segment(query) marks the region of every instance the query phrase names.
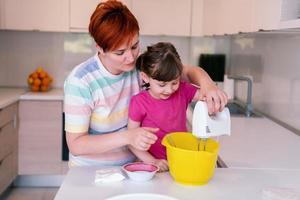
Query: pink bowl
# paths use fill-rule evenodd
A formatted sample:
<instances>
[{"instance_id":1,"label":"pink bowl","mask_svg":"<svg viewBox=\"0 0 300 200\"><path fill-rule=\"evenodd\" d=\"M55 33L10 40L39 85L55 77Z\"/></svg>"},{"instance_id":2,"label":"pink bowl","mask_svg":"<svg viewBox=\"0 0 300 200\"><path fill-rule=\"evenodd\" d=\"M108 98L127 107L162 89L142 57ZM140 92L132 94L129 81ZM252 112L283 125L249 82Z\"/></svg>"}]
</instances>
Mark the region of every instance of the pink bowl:
<instances>
[{"instance_id":1,"label":"pink bowl","mask_svg":"<svg viewBox=\"0 0 300 200\"><path fill-rule=\"evenodd\" d=\"M135 162L137 163L131 163L124 165L124 167L123 168L128 171L132 172L139 171L144 171L151 172L158 171L158 167L157 166L153 164L149 164L140 162Z\"/></svg>"},{"instance_id":2,"label":"pink bowl","mask_svg":"<svg viewBox=\"0 0 300 200\"><path fill-rule=\"evenodd\" d=\"M140 162L134 162L136 163L131 163L127 164L122 167L125 172L130 179L136 181L147 181L153 178L153 177L158 170L159 172L159 167L153 164L149 164Z\"/></svg>"}]
</instances>

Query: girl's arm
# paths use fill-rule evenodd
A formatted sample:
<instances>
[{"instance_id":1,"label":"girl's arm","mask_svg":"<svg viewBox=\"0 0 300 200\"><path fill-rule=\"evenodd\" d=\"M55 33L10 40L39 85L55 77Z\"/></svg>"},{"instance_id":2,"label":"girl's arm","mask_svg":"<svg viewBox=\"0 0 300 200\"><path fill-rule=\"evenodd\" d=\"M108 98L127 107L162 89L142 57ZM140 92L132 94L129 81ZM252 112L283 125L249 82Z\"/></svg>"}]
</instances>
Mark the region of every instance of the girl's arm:
<instances>
[{"instance_id":1,"label":"girl's arm","mask_svg":"<svg viewBox=\"0 0 300 200\"><path fill-rule=\"evenodd\" d=\"M137 157L137 158L146 163L150 163L158 165L158 166L160 169L160 171L167 171L168 169L168 164L166 160L162 160L154 158L148 151L145 151L139 150L130 145L129 144L129 148ZM129 119L128 124L128 130L140 127L140 122L132 121L134 120Z\"/></svg>"},{"instance_id":2,"label":"girl's arm","mask_svg":"<svg viewBox=\"0 0 300 200\"><path fill-rule=\"evenodd\" d=\"M130 130L119 132L114 132L109 134L99 135L91 135L86 132L82 133L76 133L66 132L66 138L70 152L74 155L95 155L112 150L113 149L127 145L131 145L138 149L145 151L149 149L151 145L156 141L157 137L154 133L158 130L157 128L143 127L144 128L138 127L140 128L135 128Z\"/></svg>"},{"instance_id":3,"label":"girl's arm","mask_svg":"<svg viewBox=\"0 0 300 200\"><path fill-rule=\"evenodd\" d=\"M155 159L151 154L146 151L139 150L135 148L131 145L129 145L129 149L142 161L148 163L154 163ZM140 122L134 121L129 118L128 123L128 130L129 130L140 127Z\"/></svg>"}]
</instances>

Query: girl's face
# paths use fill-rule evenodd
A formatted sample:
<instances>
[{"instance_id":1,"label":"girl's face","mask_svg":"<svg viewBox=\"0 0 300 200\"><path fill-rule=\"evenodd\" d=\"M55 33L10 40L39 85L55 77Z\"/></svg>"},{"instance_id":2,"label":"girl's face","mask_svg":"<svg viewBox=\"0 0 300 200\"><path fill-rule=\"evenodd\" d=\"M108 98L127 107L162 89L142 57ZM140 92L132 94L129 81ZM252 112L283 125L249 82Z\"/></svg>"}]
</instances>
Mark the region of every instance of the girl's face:
<instances>
[{"instance_id":1,"label":"girl's face","mask_svg":"<svg viewBox=\"0 0 300 200\"><path fill-rule=\"evenodd\" d=\"M180 77L174 80L166 82L153 79L147 76L145 73L141 72L141 76L144 81L145 82L150 84L149 90L148 90L151 96L157 99L168 99L172 94L178 90L180 82Z\"/></svg>"},{"instance_id":2,"label":"girl's face","mask_svg":"<svg viewBox=\"0 0 300 200\"><path fill-rule=\"evenodd\" d=\"M139 38L137 33L133 38L131 42L128 43L130 44L124 44L115 50L104 52L100 47L99 50L99 57L101 61L105 67L108 71L115 75L121 74L121 73L130 71L134 69L136 60L139 54L140 49L139 42Z\"/></svg>"}]
</instances>

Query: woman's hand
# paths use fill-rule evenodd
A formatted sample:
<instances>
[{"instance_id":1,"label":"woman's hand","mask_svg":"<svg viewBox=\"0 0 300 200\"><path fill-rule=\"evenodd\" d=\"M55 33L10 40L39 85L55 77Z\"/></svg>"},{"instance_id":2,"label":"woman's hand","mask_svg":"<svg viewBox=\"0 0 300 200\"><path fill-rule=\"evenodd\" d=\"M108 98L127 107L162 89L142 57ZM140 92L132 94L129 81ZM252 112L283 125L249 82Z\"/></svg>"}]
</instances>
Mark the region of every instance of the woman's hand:
<instances>
[{"instance_id":1,"label":"woman's hand","mask_svg":"<svg viewBox=\"0 0 300 200\"><path fill-rule=\"evenodd\" d=\"M159 168L159 172L161 172L168 171L169 169L167 160L161 159L155 159L155 160L153 164L157 165Z\"/></svg>"},{"instance_id":2,"label":"woman's hand","mask_svg":"<svg viewBox=\"0 0 300 200\"><path fill-rule=\"evenodd\" d=\"M227 104L228 98L225 92L224 92L218 88L209 76L202 68L193 66L187 66L185 65L183 69L183 79L188 80L192 83L196 85L200 86L200 94L198 100L205 101L207 102L209 115L223 110L226 104Z\"/></svg>"},{"instance_id":3,"label":"woman's hand","mask_svg":"<svg viewBox=\"0 0 300 200\"><path fill-rule=\"evenodd\" d=\"M136 128L128 130L127 134L128 144L139 150L146 151L148 150L153 143L157 140L157 136L154 133L158 131L159 130L158 128L144 127L139 127L141 128Z\"/></svg>"},{"instance_id":4,"label":"woman's hand","mask_svg":"<svg viewBox=\"0 0 300 200\"><path fill-rule=\"evenodd\" d=\"M210 115L211 114L222 111L227 103L228 99L227 94L218 88L214 83L215 82L207 82L207 84L203 84L201 87L200 91L199 100L206 101L208 107L208 111Z\"/></svg>"}]
</instances>

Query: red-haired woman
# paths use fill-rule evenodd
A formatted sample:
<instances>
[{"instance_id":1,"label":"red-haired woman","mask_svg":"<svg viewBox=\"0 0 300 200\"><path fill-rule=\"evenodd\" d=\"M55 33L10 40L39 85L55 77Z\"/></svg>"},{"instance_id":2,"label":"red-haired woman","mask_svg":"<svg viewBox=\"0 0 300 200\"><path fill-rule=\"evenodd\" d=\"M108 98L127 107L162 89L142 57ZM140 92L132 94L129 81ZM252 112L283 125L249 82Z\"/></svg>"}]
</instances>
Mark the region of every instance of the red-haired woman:
<instances>
[{"instance_id":1,"label":"red-haired woman","mask_svg":"<svg viewBox=\"0 0 300 200\"><path fill-rule=\"evenodd\" d=\"M154 133L159 130L155 127L142 127L130 130L127 130L128 113L128 108L131 97L140 91L140 81L139 74L135 66L136 60L140 52L139 39L139 26L137 20L125 5L118 1L113 0L109 0L98 4L90 19L89 32L96 42L97 52L94 56L75 67L65 81L64 92L64 104L66 137L70 153L70 166L87 166L122 165L135 159L135 158L126 146L131 145L137 149L146 151L157 139ZM210 112L216 112L223 109L227 101L227 97L225 93L218 89L206 73L200 67L185 66L183 70L183 77L195 84L201 86L201 99L205 98L208 103Z\"/></svg>"}]
</instances>

